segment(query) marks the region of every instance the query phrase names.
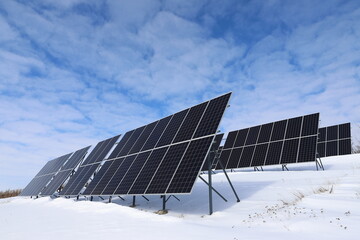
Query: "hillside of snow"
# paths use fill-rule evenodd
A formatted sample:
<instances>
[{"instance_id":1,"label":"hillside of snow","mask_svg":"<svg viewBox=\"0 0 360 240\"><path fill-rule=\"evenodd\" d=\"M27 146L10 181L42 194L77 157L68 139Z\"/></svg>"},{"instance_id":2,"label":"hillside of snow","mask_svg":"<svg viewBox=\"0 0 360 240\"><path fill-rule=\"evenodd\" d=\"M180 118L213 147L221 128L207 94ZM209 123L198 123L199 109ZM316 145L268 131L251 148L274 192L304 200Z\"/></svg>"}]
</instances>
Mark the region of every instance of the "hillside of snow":
<instances>
[{"instance_id":1,"label":"hillside of snow","mask_svg":"<svg viewBox=\"0 0 360 240\"><path fill-rule=\"evenodd\" d=\"M316 171L315 163L288 165L289 171L281 171L281 166L265 167L263 172L254 172L251 168L228 173L241 200L237 202L223 173L219 172L213 175L213 185L228 201L224 201L214 193L214 215L208 215L208 188L200 179L196 183L191 195L178 195L179 201L172 197L167 203L168 214L160 215L154 213L162 208L162 200L157 196L150 196L149 201L137 196L136 207L131 209L132 197L114 198L112 203L97 198L93 201L83 198L78 200L61 198L52 199L48 197L33 199L22 197L17 197L0 200L0 239L58 239L81 238L98 240L110 238L127 239L172 239L277 239L316 239L320 238L333 239L359 239L360 231L360 154L323 158L325 171ZM207 180L207 174L202 175Z\"/></svg>"}]
</instances>

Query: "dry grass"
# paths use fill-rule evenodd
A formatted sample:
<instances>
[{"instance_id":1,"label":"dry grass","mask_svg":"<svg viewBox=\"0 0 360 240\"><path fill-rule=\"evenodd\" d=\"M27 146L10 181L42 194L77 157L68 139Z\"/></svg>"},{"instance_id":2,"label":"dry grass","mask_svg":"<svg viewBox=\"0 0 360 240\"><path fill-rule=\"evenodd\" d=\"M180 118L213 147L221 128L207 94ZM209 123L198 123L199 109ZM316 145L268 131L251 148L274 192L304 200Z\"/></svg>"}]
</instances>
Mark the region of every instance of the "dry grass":
<instances>
[{"instance_id":1,"label":"dry grass","mask_svg":"<svg viewBox=\"0 0 360 240\"><path fill-rule=\"evenodd\" d=\"M11 197L18 196L22 190L20 189L15 189L17 190L12 190L0 191L0 199L3 198L7 198Z\"/></svg>"}]
</instances>

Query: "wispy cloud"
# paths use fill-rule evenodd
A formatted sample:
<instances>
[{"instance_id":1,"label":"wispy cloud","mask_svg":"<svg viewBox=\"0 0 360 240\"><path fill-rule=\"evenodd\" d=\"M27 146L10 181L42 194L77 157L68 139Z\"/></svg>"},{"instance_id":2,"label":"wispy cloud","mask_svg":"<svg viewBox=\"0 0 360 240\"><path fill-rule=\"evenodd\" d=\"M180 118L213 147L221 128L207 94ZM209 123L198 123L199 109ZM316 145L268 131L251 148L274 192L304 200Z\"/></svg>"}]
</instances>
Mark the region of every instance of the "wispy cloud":
<instances>
[{"instance_id":1,"label":"wispy cloud","mask_svg":"<svg viewBox=\"0 0 360 240\"><path fill-rule=\"evenodd\" d=\"M56 2L47 0L40 1L15 1L5 0L0 2L0 177L0 188L23 187L45 162L50 159L165 116L181 109L228 91L234 91L231 107L226 114L221 129L227 131L294 116L320 111L322 126L348 121L360 123L356 109L360 109L360 50L359 37L360 3L356 1L280 1L212 1L208 0L184 1L177 0L159 1L94 1L72 0Z\"/></svg>"}]
</instances>

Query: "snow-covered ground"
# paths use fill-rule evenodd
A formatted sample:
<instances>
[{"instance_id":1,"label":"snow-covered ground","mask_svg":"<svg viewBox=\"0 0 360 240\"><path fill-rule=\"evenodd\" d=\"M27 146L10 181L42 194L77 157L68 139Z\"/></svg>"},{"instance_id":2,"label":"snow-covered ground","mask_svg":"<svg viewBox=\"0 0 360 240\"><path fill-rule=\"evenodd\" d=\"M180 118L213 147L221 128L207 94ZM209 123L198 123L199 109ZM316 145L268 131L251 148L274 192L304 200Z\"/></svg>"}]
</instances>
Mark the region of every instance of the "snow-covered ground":
<instances>
[{"instance_id":1,"label":"snow-covered ground","mask_svg":"<svg viewBox=\"0 0 360 240\"><path fill-rule=\"evenodd\" d=\"M314 163L288 165L289 171L282 171L280 166L264 168L264 172L255 172L250 170L228 173L241 199L238 204L222 172L213 175L214 187L228 199L226 203L214 193L214 215L208 216L208 188L202 181L198 180L191 195L178 196L181 201L171 198L167 203L168 214L160 215L153 213L162 208L162 202L158 195L150 197L148 202L142 198L137 198L137 208L131 208L132 197L126 197L124 201L118 198L109 204L99 200L93 202L83 199L78 200L61 198L51 199L47 197L36 199L18 197L0 200L0 239L60 239L79 238L99 240L108 238L115 239L233 239L320 239L359 239L360 233L360 154L323 158L325 171L316 171Z\"/></svg>"}]
</instances>

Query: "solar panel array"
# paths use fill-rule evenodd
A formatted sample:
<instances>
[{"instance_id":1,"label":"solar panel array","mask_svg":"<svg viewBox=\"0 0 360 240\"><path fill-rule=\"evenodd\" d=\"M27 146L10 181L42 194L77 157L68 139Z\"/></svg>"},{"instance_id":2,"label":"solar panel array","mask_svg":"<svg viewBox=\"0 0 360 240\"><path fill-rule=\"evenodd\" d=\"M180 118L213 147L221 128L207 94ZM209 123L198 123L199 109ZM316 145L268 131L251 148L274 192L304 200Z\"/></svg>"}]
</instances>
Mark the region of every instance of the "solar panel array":
<instances>
[{"instance_id":1,"label":"solar panel array","mask_svg":"<svg viewBox=\"0 0 360 240\"><path fill-rule=\"evenodd\" d=\"M325 127L319 129L319 133L318 146L317 146L319 157L326 157L331 156L351 154L351 128L350 123L341 124Z\"/></svg>"},{"instance_id":2,"label":"solar panel array","mask_svg":"<svg viewBox=\"0 0 360 240\"><path fill-rule=\"evenodd\" d=\"M85 185L94 174L99 167L101 162L103 161L113 147L116 142L121 135L118 135L111 138L102 141L97 144L75 173L69 180L65 186L59 194L65 196L78 196L81 191Z\"/></svg>"},{"instance_id":3,"label":"solar panel array","mask_svg":"<svg viewBox=\"0 0 360 240\"><path fill-rule=\"evenodd\" d=\"M78 166L85 156L90 147L91 146L89 146L74 152L65 164L61 169L54 177L44 190L41 191L40 195L43 196L49 196L55 193L63 184L69 177L73 172L76 167Z\"/></svg>"},{"instance_id":4,"label":"solar panel array","mask_svg":"<svg viewBox=\"0 0 360 240\"><path fill-rule=\"evenodd\" d=\"M136 129L130 131L125 134L107 160L86 189L83 194L88 196L111 195L132 195L190 193L207 155L224 112L229 100L231 93L229 93L200 104Z\"/></svg>"},{"instance_id":5,"label":"solar panel array","mask_svg":"<svg viewBox=\"0 0 360 240\"><path fill-rule=\"evenodd\" d=\"M222 150L220 158L226 169L253 167L261 166L293 163L315 161L316 157L316 151L319 117L319 113L303 116L270 123L230 132L227 137L226 141ZM215 168L220 169L220 163Z\"/></svg>"},{"instance_id":6,"label":"solar panel array","mask_svg":"<svg viewBox=\"0 0 360 240\"><path fill-rule=\"evenodd\" d=\"M46 163L45 165L39 172L22 191L19 196L37 196L45 187L48 183L60 169L68 159L71 155L73 153L68 153L70 154L67 154L52 160Z\"/></svg>"}]
</instances>

